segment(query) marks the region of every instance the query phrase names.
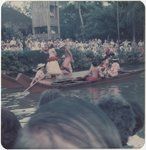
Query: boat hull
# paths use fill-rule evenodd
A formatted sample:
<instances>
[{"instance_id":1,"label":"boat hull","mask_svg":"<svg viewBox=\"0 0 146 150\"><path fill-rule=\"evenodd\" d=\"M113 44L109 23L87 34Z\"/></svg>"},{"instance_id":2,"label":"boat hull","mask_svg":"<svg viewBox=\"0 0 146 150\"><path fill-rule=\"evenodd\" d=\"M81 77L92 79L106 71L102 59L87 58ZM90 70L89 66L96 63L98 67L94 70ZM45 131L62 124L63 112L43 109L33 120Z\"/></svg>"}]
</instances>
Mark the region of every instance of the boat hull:
<instances>
[{"instance_id":1,"label":"boat hull","mask_svg":"<svg viewBox=\"0 0 146 150\"><path fill-rule=\"evenodd\" d=\"M19 88L21 88L24 87L13 78L7 75L3 74L2 74L1 78L2 84L2 88L14 89Z\"/></svg>"},{"instance_id":2,"label":"boat hull","mask_svg":"<svg viewBox=\"0 0 146 150\"><path fill-rule=\"evenodd\" d=\"M16 79L16 81L20 84L25 88L28 88L29 87L32 80L32 79L25 75L21 73L19 73ZM48 89L48 84L47 86L43 84L38 83L36 84L31 88L29 90L30 92L37 93L41 92L47 89Z\"/></svg>"},{"instance_id":3,"label":"boat hull","mask_svg":"<svg viewBox=\"0 0 146 150\"><path fill-rule=\"evenodd\" d=\"M43 92L45 90L54 88L61 89L76 87L80 86L91 85L92 84L96 85L100 84L100 85L105 83L109 83L119 81L122 79L128 79L132 77L130 76L132 76L139 73L143 72L145 70L141 69L143 70L136 70L130 71L120 74L116 77L113 77L104 79L100 79L96 81L90 82L92 81L79 81L74 79L69 81L61 82L53 82L49 81L46 79L45 79L41 81L36 84L31 88L28 90L32 93L36 93ZM23 74L19 74L17 79L16 79L18 83L22 84L25 88L28 88L31 82L31 79L27 76Z\"/></svg>"}]
</instances>

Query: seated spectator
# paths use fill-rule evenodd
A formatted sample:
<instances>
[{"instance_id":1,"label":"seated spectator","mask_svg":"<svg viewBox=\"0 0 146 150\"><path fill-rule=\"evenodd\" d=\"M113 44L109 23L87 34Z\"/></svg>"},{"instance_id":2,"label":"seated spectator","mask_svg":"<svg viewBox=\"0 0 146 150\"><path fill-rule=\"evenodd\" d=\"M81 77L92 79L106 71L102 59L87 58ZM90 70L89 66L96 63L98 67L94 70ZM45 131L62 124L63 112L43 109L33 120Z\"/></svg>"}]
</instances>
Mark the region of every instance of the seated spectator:
<instances>
[{"instance_id":1,"label":"seated spectator","mask_svg":"<svg viewBox=\"0 0 146 150\"><path fill-rule=\"evenodd\" d=\"M17 135L18 137L18 132L21 127L21 126L17 118L14 113L10 112L8 109L4 108L2 108L1 113L1 142L3 147L7 149L12 149L16 141Z\"/></svg>"},{"instance_id":2,"label":"seated spectator","mask_svg":"<svg viewBox=\"0 0 146 150\"><path fill-rule=\"evenodd\" d=\"M20 136L18 138L15 148L43 149L50 149L55 148L60 149L69 148L67 149L74 148L121 148L121 143L120 138L118 132L116 128L108 117L98 108L88 102L87 102L75 97L69 98L71 97L65 97L64 99L60 98L56 99L56 100L41 106L35 113L21 132Z\"/></svg>"},{"instance_id":3,"label":"seated spectator","mask_svg":"<svg viewBox=\"0 0 146 150\"><path fill-rule=\"evenodd\" d=\"M16 43L17 44L14 36L10 42L10 46L12 47L16 47Z\"/></svg>"}]
</instances>

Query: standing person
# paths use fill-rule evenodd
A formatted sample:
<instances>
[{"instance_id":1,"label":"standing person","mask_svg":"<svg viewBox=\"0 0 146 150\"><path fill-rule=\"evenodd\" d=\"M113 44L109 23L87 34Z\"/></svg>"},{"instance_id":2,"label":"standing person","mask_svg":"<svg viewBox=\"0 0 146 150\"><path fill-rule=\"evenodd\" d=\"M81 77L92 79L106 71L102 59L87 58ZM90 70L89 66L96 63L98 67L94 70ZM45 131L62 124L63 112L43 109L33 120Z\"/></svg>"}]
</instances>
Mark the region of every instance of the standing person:
<instances>
[{"instance_id":1,"label":"standing person","mask_svg":"<svg viewBox=\"0 0 146 150\"><path fill-rule=\"evenodd\" d=\"M65 44L61 45L60 49L61 47L63 49L65 53L64 57L65 57L62 65L62 69L64 74L69 74L73 72L73 70L71 64L73 62L74 62L72 54L70 50L68 50L70 49L66 47Z\"/></svg>"},{"instance_id":2,"label":"standing person","mask_svg":"<svg viewBox=\"0 0 146 150\"><path fill-rule=\"evenodd\" d=\"M48 54L49 52L49 57L48 62L46 66L47 74L52 75L50 76L54 76L62 74L62 72L60 68L57 60L58 60L56 51L55 50L53 44L51 44L49 48Z\"/></svg>"}]
</instances>

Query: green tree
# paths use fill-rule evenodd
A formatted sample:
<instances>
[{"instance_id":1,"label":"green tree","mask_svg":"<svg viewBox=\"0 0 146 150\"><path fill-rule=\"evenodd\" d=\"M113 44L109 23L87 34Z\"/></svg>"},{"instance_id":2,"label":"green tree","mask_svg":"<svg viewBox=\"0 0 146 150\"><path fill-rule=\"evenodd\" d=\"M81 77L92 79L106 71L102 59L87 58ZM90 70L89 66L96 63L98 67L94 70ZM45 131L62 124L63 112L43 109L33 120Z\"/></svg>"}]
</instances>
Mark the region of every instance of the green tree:
<instances>
[{"instance_id":1,"label":"green tree","mask_svg":"<svg viewBox=\"0 0 146 150\"><path fill-rule=\"evenodd\" d=\"M61 37L63 38L67 38L78 39L80 31L80 23L81 25L78 13L78 10L76 9L74 4L70 3L69 3L66 5L61 7L60 10L60 25Z\"/></svg>"}]
</instances>

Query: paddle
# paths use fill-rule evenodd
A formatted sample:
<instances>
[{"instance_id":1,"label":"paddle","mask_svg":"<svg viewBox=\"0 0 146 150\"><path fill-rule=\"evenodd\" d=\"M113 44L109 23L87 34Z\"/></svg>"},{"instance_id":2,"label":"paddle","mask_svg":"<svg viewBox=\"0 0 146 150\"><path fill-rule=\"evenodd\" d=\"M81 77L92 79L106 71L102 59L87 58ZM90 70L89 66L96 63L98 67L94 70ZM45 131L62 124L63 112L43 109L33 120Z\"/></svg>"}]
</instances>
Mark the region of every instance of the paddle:
<instances>
[{"instance_id":1,"label":"paddle","mask_svg":"<svg viewBox=\"0 0 146 150\"><path fill-rule=\"evenodd\" d=\"M40 81L43 79L44 79L45 75L44 77L35 82L26 89L23 91L26 92L27 91Z\"/></svg>"}]
</instances>

